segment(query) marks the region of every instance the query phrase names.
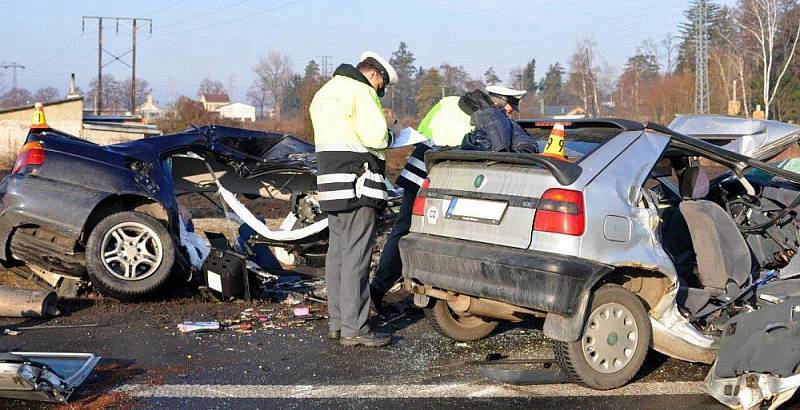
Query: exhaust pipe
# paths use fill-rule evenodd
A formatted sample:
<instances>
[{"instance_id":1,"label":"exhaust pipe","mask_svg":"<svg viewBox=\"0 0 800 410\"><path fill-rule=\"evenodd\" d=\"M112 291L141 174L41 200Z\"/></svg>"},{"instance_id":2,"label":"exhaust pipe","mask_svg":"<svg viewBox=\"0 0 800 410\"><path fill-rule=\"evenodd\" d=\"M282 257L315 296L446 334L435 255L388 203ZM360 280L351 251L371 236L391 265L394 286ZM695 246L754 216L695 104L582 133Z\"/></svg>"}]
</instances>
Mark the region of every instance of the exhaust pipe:
<instances>
[{"instance_id":1,"label":"exhaust pipe","mask_svg":"<svg viewBox=\"0 0 800 410\"><path fill-rule=\"evenodd\" d=\"M36 290L24 289L0 286L0 317L43 318L60 314L56 306L57 302L57 297L55 292L42 290Z\"/></svg>"},{"instance_id":2,"label":"exhaust pipe","mask_svg":"<svg viewBox=\"0 0 800 410\"><path fill-rule=\"evenodd\" d=\"M442 290L418 284L408 280L405 283L406 288L414 294L416 304L421 307L427 306L430 298L439 299L447 301L449 307L456 313L460 315L472 315L514 322L519 322L523 320L522 315L530 315L542 317L545 314L533 310L494 300L474 297Z\"/></svg>"}]
</instances>

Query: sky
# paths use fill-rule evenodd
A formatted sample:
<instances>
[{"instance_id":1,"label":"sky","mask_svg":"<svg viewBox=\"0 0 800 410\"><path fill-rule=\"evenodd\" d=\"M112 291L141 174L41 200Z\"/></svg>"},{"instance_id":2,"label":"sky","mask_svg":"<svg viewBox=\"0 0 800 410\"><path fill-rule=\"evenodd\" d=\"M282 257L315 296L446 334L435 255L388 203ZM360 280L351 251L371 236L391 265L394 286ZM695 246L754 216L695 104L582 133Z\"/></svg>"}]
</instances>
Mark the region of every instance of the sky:
<instances>
[{"instance_id":1,"label":"sky","mask_svg":"<svg viewBox=\"0 0 800 410\"><path fill-rule=\"evenodd\" d=\"M301 72L308 61L328 54L331 70L343 62L354 63L362 51L371 50L388 57L404 40L416 57L416 65L427 68L444 62L465 67L472 76L480 78L491 65L502 80L507 80L509 71L535 57L537 64L536 77L542 77L548 65L559 61L565 67L578 39L590 38L596 43L599 62L619 71L643 39L658 43L669 33L676 34L689 0L552 0L502 1L480 0L390 1L374 0L147 0L129 1L107 0L48 0L26 1L0 0L0 9L5 17L0 30L0 61L21 63L26 69L18 71L18 85L33 91L43 86L55 86L65 94L70 73L75 73L79 87L87 91L89 81L97 76L97 20L86 20L82 25L82 16L111 16L152 18L152 35L148 22L138 22L137 77L149 81L155 98L163 104L181 95L195 96L199 82L206 77L220 81L228 87L233 100L242 101L254 78L252 69L260 56L274 50L290 54L295 71ZM129 23L104 20L104 49L118 56L131 49L131 28ZM112 62L102 70L118 79L128 78L131 68L104 53L104 63ZM0 89L7 90L11 82L11 70L0 71ZM128 62L129 54L120 59Z\"/></svg>"}]
</instances>

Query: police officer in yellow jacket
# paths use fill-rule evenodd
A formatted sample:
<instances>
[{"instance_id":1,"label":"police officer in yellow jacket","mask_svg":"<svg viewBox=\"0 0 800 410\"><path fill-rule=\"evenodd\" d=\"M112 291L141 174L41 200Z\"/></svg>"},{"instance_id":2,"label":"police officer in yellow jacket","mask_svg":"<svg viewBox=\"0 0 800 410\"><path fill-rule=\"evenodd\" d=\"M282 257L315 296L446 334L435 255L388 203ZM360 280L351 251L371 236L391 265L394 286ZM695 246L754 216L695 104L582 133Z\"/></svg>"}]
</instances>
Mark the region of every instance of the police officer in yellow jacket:
<instances>
[{"instance_id":1,"label":"police officer in yellow jacket","mask_svg":"<svg viewBox=\"0 0 800 410\"><path fill-rule=\"evenodd\" d=\"M397 73L383 58L373 52L365 52L357 66L342 64L336 70L332 78L315 95L310 106L318 163L317 189L321 210L328 213L329 231L329 246L326 258L326 280L329 317L329 337L346 346L364 345L373 347L384 346L390 343L392 335L371 331L367 323L369 308L369 270L374 239L376 211L385 208L388 195L384 180L385 162L384 151L392 143L379 97L383 95L386 86L397 81Z\"/></svg>"},{"instance_id":2,"label":"police officer in yellow jacket","mask_svg":"<svg viewBox=\"0 0 800 410\"><path fill-rule=\"evenodd\" d=\"M423 154L434 147L455 147L460 146L465 135L471 131L470 116L459 104L461 97L455 96L447 96L434 105L419 124L418 131L427 137L428 141L417 144L415 148L397 179L397 184L404 189L402 204L397 219L382 251L378 268L370 287L371 298L377 310L380 311L384 295L394 284L402 273L402 264L398 246L399 240L409 232L411 223L413 202L422 183L427 176L427 172Z\"/></svg>"}]
</instances>

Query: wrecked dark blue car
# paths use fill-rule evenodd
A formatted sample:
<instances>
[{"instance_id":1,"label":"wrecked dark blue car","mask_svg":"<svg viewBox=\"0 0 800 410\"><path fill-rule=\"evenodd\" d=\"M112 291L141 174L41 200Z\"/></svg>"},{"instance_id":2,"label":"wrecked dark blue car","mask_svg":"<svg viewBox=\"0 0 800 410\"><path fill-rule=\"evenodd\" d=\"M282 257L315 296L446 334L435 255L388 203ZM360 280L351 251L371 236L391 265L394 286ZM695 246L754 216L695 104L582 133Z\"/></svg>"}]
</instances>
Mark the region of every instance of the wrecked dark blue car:
<instances>
[{"instance_id":1,"label":"wrecked dark blue car","mask_svg":"<svg viewBox=\"0 0 800 410\"><path fill-rule=\"evenodd\" d=\"M180 133L103 146L52 129L31 130L10 174L0 184L0 259L11 265L22 263L40 268L32 270L52 287L72 286L87 278L101 293L124 300L136 300L148 297L162 289L174 277L189 278L192 266L185 244L181 240L186 225L182 221L176 196L194 192L215 192L220 184L232 193L292 200L293 215L286 229L311 225L323 218L312 196L304 194L315 189L316 161L314 146L287 134L254 131L227 127L207 126ZM294 238L288 249L301 253L317 244L319 238Z\"/></svg>"}]
</instances>

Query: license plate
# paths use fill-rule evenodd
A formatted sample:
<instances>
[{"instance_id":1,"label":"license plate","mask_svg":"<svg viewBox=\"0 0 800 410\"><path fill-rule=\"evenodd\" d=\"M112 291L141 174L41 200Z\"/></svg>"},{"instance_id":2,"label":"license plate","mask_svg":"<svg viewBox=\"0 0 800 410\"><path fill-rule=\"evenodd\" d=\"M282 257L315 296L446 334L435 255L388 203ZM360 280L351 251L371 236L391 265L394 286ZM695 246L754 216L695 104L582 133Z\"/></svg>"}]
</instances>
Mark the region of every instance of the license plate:
<instances>
[{"instance_id":1,"label":"license plate","mask_svg":"<svg viewBox=\"0 0 800 410\"><path fill-rule=\"evenodd\" d=\"M507 207L507 202L483 200L464 198L452 198L446 214L446 218L492 224L499 224Z\"/></svg>"}]
</instances>

